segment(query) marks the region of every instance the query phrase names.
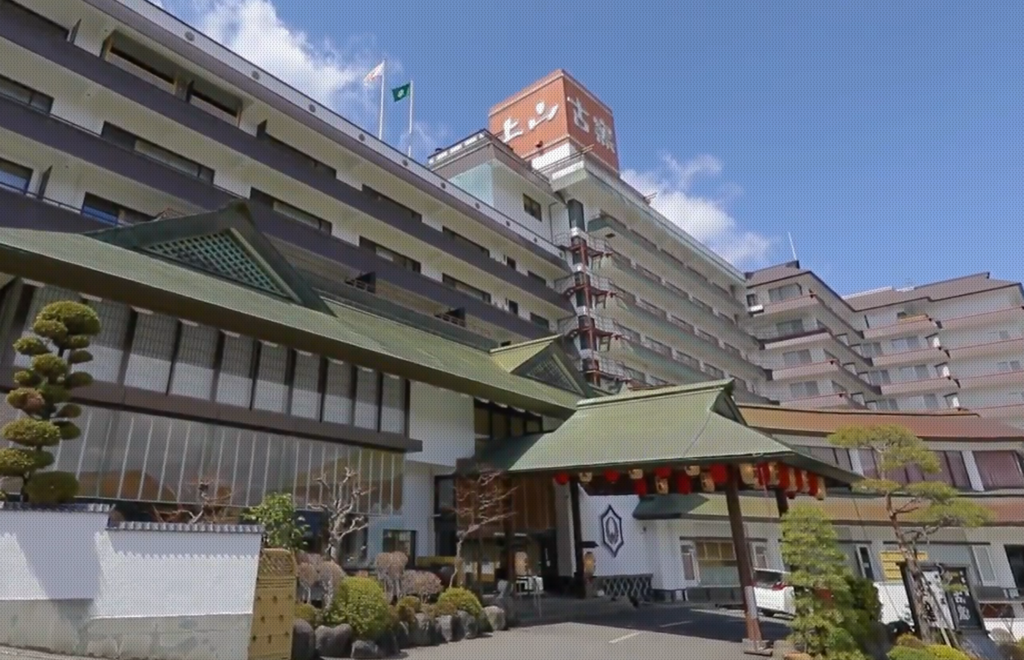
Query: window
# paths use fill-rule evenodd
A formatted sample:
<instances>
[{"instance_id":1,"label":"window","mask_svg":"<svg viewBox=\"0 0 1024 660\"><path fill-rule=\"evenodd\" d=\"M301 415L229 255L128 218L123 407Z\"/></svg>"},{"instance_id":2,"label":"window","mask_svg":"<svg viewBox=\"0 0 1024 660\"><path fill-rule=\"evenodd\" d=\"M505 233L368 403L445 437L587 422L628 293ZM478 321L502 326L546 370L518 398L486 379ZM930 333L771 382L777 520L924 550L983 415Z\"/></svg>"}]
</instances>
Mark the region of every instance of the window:
<instances>
[{"instance_id":1,"label":"window","mask_svg":"<svg viewBox=\"0 0 1024 660\"><path fill-rule=\"evenodd\" d=\"M636 299L636 305L642 309L655 315L660 318L667 319L668 315L666 311L659 307L638 297Z\"/></svg>"},{"instance_id":2,"label":"window","mask_svg":"<svg viewBox=\"0 0 1024 660\"><path fill-rule=\"evenodd\" d=\"M724 371L713 366L709 364L705 363L703 367L704 372L712 377L713 379L718 380L724 379L726 375Z\"/></svg>"},{"instance_id":3,"label":"window","mask_svg":"<svg viewBox=\"0 0 1024 660\"><path fill-rule=\"evenodd\" d=\"M265 141L282 151L286 152L296 157L312 169L326 174L332 178L336 178L337 173L336 169L318 160L282 141L272 136L266 132L264 125L261 125L258 135L260 139Z\"/></svg>"},{"instance_id":4,"label":"window","mask_svg":"<svg viewBox=\"0 0 1024 660\"><path fill-rule=\"evenodd\" d=\"M752 567L756 570L769 570L770 566L768 556L768 549L766 544L762 543L751 543L750 546Z\"/></svg>"},{"instance_id":5,"label":"window","mask_svg":"<svg viewBox=\"0 0 1024 660\"><path fill-rule=\"evenodd\" d=\"M713 313L713 307L695 297L691 297L691 302L695 305L707 312Z\"/></svg>"},{"instance_id":6,"label":"window","mask_svg":"<svg viewBox=\"0 0 1024 660\"><path fill-rule=\"evenodd\" d=\"M872 560L872 554L869 546L857 546L856 551L858 569L861 577L867 580L875 581L875 573Z\"/></svg>"},{"instance_id":7,"label":"window","mask_svg":"<svg viewBox=\"0 0 1024 660\"><path fill-rule=\"evenodd\" d=\"M356 369L357 379L354 418L354 425L363 428L376 430L378 426L380 384L380 373L360 367Z\"/></svg>"},{"instance_id":8,"label":"window","mask_svg":"<svg viewBox=\"0 0 1024 660\"><path fill-rule=\"evenodd\" d=\"M383 378L381 400L382 398L381 420L380 431L398 434L406 434L406 398L407 384L405 380L396 376L385 374Z\"/></svg>"},{"instance_id":9,"label":"window","mask_svg":"<svg viewBox=\"0 0 1024 660\"><path fill-rule=\"evenodd\" d=\"M289 352L287 348L263 342L260 346L259 359L253 404L254 409L283 413L287 413L288 397L288 372Z\"/></svg>"},{"instance_id":10,"label":"window","mask_svg":"<svg viewBox=\"0 0 1024 660\"><path fill-rule=\"evenodd\" d=\"M679 327L685 331L689 334L695 334L696 330L694 326L680 318L670 314L669 318L670 322Z\"/></svg>"},{"instance_id":11,"label":"window","mask_svg":"<svg viewBox=\"0 0 1024 660\"><path fill-rule=\"evenodd\" d=\"M129 327L130 310L128 306L107 301L89 303L96 311L100 319L101 327L100 334L93 339L89 351L93 356L93 360L88 363L88 371L96 381L115 383L119 382L123 357L125 353Z\"/></svg>"},{"instance_id":12,"label":"window","mask_svg":"<svg viewBox=\"0 0 1024 660\"><path fill-rule=\"evenodd\" d=\"M806 446L797 448L802 452L810 455L820 460L843 468L849 471L852 470L852 462L849 450L827 446Z\"/></svg>"},{"instance_id":13,"label":"window","mask_svg":"<svg viewBox=\"0 0 1024 660\"><path fill-rule=\"evenodd\" d=\"M549 319L541 316L531 312L530 317L531 322L543 328L550 329L550 323Z\"/></svg>"},{"instance_id":14,"label":"window","mask_svg":"<svg viewBox=\"0 0 1024 660\"><path fill-rule=\"evenodd\" d=\"M270 207L277 212L303 224L316 228L326 233L332 233L332 224L329 222L289 204L283 202L257 189L252 188L250 195L251 200Z\"/></svg>"},{"instance_id":15,"label":"window","mask_svg":"<svg viewBox=\"0 0 1024 660\"><path fill-rule=\"evenodd\" d=\"M705 341L717 346L719 345L718 339L714 334L698 329L696 332L697 336Z\"/></svg>"},{"instance_id":16,"label":"window","mask_svg":"<svg viewBox=\"0 0 1024 660\"><path fill-rule=\"evenodd\" d=\"M517 302L510 299L507 301L508 311L513 314L519 315L519 306Z\"/></svg>"},{"instance_id":17,"label":"window","mask_svg":"<svg viewBox=\"0 0 1024 660\"><path fill-rule=\"evenodd\" d=\"M802 350L785 352L784 351L783 356L784 363L786 367L792 367L810 364L813 362L813 357L811 351L807 349Z\"/></svg>"},{"instance_id":18,"label":"window","mask_svg":"<svg viewBox=\"0 0 1024 660\"><path fill-rule=\"evenodd\" d=\"M776 324L777 335L781 337L798 334L804 332L804 324L802 319L795 320Z\"/></svg>"},{"instance_id":19,"label":"window","mask_svg":"<svg viewBox=\"0 0 1024 660\"><path fill-rule=\"evenodd\" d=\"M657 341L649 337L645 337L645 345L652 350L662 355L670 357L672 356L672 348L665 344Z\"/></svg>"},{"instance_id":20,"label":"window","mask_svg":"<svg viewBox=\"0 0 1024 660\"><path fill-rule=\"evenodd\" d=\"M249 408L251 402L253 387L253 365L256 345L254 340L248 337L240 337L224 333L222 358L217 381L217 389L215 400L219 403Z\"/></svg>"},{"instance_id":21,"label":"window","mask_svg":"<svg viewBox=\"0 0 1024 660\"><path fill-rule=\"evenodd\" d=\"M22 194L26 194L33 174L33 170L1 158L0 159L0 187L10 189Z\"/></svg>"},{"instance_id":22,"label":"window","mask_svg":"<svg viewBox=\"0 0 1024 660\"><path fill-rule=\"evenodd\" d=\"M189 88L188 101L193 105L221 119L232 123L236 122L241 108L240 100L212 84L204 80L196 78L190 74L186 74L186 78L193 78Z\"/></svg>"},{"instance_id":23,"label":"window","mask_svg":"<svg viewBox=\"0 0 1024 660\"><path fill-rule=\"evenodd\" d=\"M790 393L792 397L797 399L817 397L820 393L817 381L806 381L808 382L794 383L790 384Z\"/></svg>"},{"instance_id":24,"label":"window","mask_svg":"<svg viewBox=\"0 0 1024 660\"><path fill-rule=\"evenodd\" d=\"M102 131L102 137L113 143L151 158L190 176L212 183L214 178L214 170L141 138L112 124L105 122Z\"/></svg>"},{"instance_id":25,"label":"window","mask_svg":"<svg viewBox=\"0 0 1024 660\"><path fill-rule=\"evenodd\" d=\"M151 215L132 209L89 193L85 195L81 211L83 215L90 217L105 223L115 225L134 224L148 221L152 219Z\"/></svg>"},{"instance_id":26,"label":"window","mask_svg":"<svg viewBox=\"0 0 1024 660\"><path fill-rule=\"evenodd\" d=\"M1014 451L974 451L974 458L985 490L993 490L1013 488L1024 488L1024 475L1022 471L1020 455Z\"/></svg>"},{"instance_id":27,"label":"window","mask_svg":"<svg viewBox=\"0 0 1024 660\"><path fill-rule=\"evenodd\" d=\"M352 365L329 360L327 367L327 376L323 408L323 420L327 422L350 425L353 423L354 390L354 378Z\"/></svg>"},{"instance_id":28,"label":"window","mask_svg":"<svg viewBox=\"0 0 1024 660\"><path fill-rule=\"evenodd\" d=\"M383 552L400 552L406 555L409 560L409 566L415 565L417 532L412 530L391 530L387 529L383 531Z\"/></svg>"},{"instance_id":29,"label":"window","mask_svg":"<svg viewBox=\"0 0 1024 660\"><path fill-rule=\"evenodd\" d=\"M173 365L170 394L184 396L207 400L211 398L214 379L214 372L218 342L218 331L213 328L183 323L177 359Z\"/></svg>"},{"instance_id":30,"label":"window","mask_svg":"<svg viewBox=\"0 0 1024 660\"><path fill-rule=\"evenodd\" d=\"M546 286L548 285L547 279L540 275L532 271L528 271L527 275L529 278Z\"/></svg>"},{"instance_id":31,"label":"window","mask_svg":"<svg viewBox=\"0 0 1024 660\"><path fill-rule=\"evenodd\" d=\"M891 384L891 377L888 370L879 370L877 371L873 371L867 372L867 379L872 385L879 386Z\"/></svg>"},{"instance_id":32,"label":"window","mask_svg":"<svg viewBox=\"0 0 1024 660\"><path fill-rule=\"evenodd\" d=\"M453 477L448 476L435 478L435 499L434 512L438 514L451 513L455 506L455 490Z\"/></svg>"},{"instance_id":33,"label":"window","mask_svg":"<svg viewBox=\"0 0 1024 660\"><path fill-rule=\"evenodd\" d=\"M526 213L539 221L543 221L543 212L540 203L525 194L523 196L523 206Z\"/></svg>"},{"instance_id":34,"label":"window","mask_svg":"<svg viewBox=\"0 0 1024 660\"><path fill-rule=\"evenodd\" d=\"M395 263L405 269L417 273L421 273L421 264L417 261L386 248L364 237L360 237L359 243L360 247L367 249L375 253L376 255Z\"/></svg>"},{"instance_id":35,"label":"window","mask_svg":"<svg viewBox=\"0 0 1024 660\"><path fill-rule=\"evenodd\" d=\"M680 351L675 351L675 359L680 362L696 370L700 370L700 361L696 358Z\"/></svg>"},{"instance_id":36,"label":"window","mask_svg":"<svg viewBox=\"0 0 1024 660\"><path fill-rule=\"evenodd\" d=\"M368 186L363 185L362 189L365 194L376 200L386 202L395 207L404 214L407 214L410 219L418 222L422 222L422 215L418 212L409 207L402 204L390 197Z\"/></svg>"},{"instance_id":37,"label":"window","mask_svg":"<svg viewBox=\"0 0 1024 660\"><path fill-rule=\"evenodd\" d=\"M35 29L43 31L55 38L64 40L68 39L69 31L61 25L40 14L9 0L0 0L0 20L6 21L13 17Z\"/></svg>"},{"instance_id":38,"label":"window","mask_svg":"<svg viewBox=\"0 0 1024 660\"><path fill-rule=\"evenodd\" d=\"M444 273L441 278L443 283L457 290L490 304L492 300L491 294L460 281Z\"/></svg>"},{"instance_id":39,"label":"window","mask_svg":"<svg viewBox=\"0 0 1024 660\"><path fill-rule=\"evenodd\" d=\"M997 363L997 368L1000 373L1004 373L1017 372L1022 370L1022 362L1018 360L1011 361L1005 361Z\"/></svg>"},{"instance_id":40,"label":"window","mask_svg":"<svg viewBox=\"0 0 1024 660\"><path fill-rule=\"evenodd\" d=\"M898 411L899 407L897 401L894 399L881 399L881 400L870 402L868 404L869 409L885 411Z\"/></svg>"},{"instance_id":41,"label":"window","mask_svg":"<svg viewBox=\"0 0 1024 660\"><path fill-rule=\"evenodd\" d=\"M177 333L177 323L175 319L160 315L139 313L137 317L125 377L125 386L166 393L170 377Z\"/></svg>"},{"instance_id":42,"label":"window","mask_svg":"<svg viewBox=\"0 0 1024 660\"><path fill-rule=\"evenodd\" d=\"M0 76L0 95L24 104L48 114L50 113L53 101L53 98L49 96L4 76Z\"/></svg>"},{"instance_id":43,"label":"window","mask_svg":"<svg viewBox=\"0 0 1024 660\"><path fill-rule=\"evenodd\" d=\"M697 574L697 559L695 546L691 543L684 541L681 545L681 553L683 569L683 576L685 581L689 583L695 583L698 581Z\"/></svg>"},{"instance_id":44,"label":"window","mask_svg":"<svg viewBox=\"0 0 1024 660\"><path fill-rule=\"evenodd\" d=\"M925 409L932 410L936 410L940 408L940 406L937 395L933 394L927 394L923 396L923 405Z\"/></svg>"},{"instance_id":45,"label":"window","mask_svg":"<svg viewBox=\"0 0 1024 660\"><path fill-rule=\"evenodd\" d=\"M940 472L943 482L963 490L968 490L972 488L963 453L959 451L938 451L936 453L939 460Z\"/></svg>"},{"instance_id":46,"label":"window","mask_svg":"<svg viewBox=\"0 0 1024 660\"><path fill-rule=\"evenodd\" d=\"M294 368L290 408L290 414L297 417L316 420L320 420L320 375L322 362L320 358L304 352L296 352Z\"/></svg>"},{"instance_id":47,"label":"window","mask_svg":"<svg viewBox=\"0 0 1024 660\"><path fill-rule=\"evenodd\" d=\"M746 302L748 307L756 307L759 303L759 299L757 293L751 293L746 295Z\"/></svg>"},{"instance_id":48,"label":"window","mask_svg":"<svg viewBox=\"0 0 1024 660\"><path fill-rule=\"evenodd\" d=\"M802 295L802 288L800 284L795 283L780 287L769 289L768 293L770 302L775 303L799 297Z\"/></svg>"},{"instance_id":49,"label":"window","mask_svg":"<svg viewBox=\"0 0 1024 660\"><path fill-rule=\"evenodd\" d=\"M920 350L921 344L919 337L915 336L911 336L894 339L891 342L892 346L895 353L907 352L911 351Z\"/></svg>"},{"instance_id":50,"label":"window","mask_svg":"<svg viewBox=\"0 0 1024 660\"><path fill-rule=\"evenodd\" d=\"M861 344L860 348L861 356L869 358L883 356L882 345L878 342L867 343Z\"/></svg>"},{"instance_id":51,"label":"window","mask_svg":"<svg viewBox=\"0 0 1024 660\"><path fill-rule=\"evenodd\" d=\"M917 365L913 366L901 367L899 370L900 380L904 382L910 382L926 380L931 377L930 368L926 365Z\"/></svg>"},{"instance_id":52,"label":"window","mask_svg":"<svg viewBox=\"0 0 1024 660\"><path fill-rule=\"evenodd\" d=\"M456 242L465 245L481 252L489 257L491 253L489 249L445 227L442 230L443 235L447 236Z\"/></svg>"}]
</instances>

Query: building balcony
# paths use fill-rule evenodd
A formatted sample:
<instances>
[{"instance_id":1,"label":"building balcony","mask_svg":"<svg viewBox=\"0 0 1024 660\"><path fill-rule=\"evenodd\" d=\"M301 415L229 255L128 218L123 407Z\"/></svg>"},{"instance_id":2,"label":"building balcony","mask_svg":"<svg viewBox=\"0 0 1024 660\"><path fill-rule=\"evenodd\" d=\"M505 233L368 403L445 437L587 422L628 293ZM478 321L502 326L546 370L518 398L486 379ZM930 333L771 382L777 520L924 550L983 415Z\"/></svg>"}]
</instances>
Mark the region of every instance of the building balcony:
<instances>
[{"instance_id":1,"label":"building balcony","mask_svg":"<svg viewBox=\"0 0 1024 660\"><path fill-rule=\"evenodd\" d=\"M993 325L998 325L1015 322L1024 325L1024 306L1016 306L1009 308L943 320L941 324L943 329L954 330L968 329Z\"/></svg>"},{"instance_id":2,"label":"building balcony","mask_svg":"<svg viewBox=\"0 0 1024 660\"><path fill-rule=\"evenodd\" d=\"M637 362L642 363L644 368L639 369L678 384L685 384L705 381L709 379L708 375L701 371L698 365L692 365L643 344L629 339L623 338L613 342L608 354L630 366Z\"/></svg>"},{"instance_id":3,"label":"building balcony","mask_svg":"<svg viewBox=\"0 0 1024 660\"><path fill-rule=\"evenodd\" d=\"M789 367L772 371L771 380L777 382L786 382L828 379L850 392L861 394L866 393L875 397L880 395L879 388L867 382L856 373L845 367L835 359L826 361Z\"/></svg>"},{"instance_id":4,"label":"building balcony","mask_svg":"<svg viewBox=\"0 0 1024 660\"><path fill-rule=\"evenodd\" d=\"M890 367L911 364L918 364L933 363L948 359L950 352L939 347L928 347L928 348L902 352L885 355L876 356L871 359L872 364L877 367Z\"/></svg>"},{"instance_id":5,"label":"building balcony","mask_svg":"<svg viewBox=\"0 0 1024 660\"><path fill-rule=\"evenodd\" d=\"M998 419L1002 420L1011 419L1020 419L1024 418L1024 404L1006 404L1004 405L966 408L964 409L979 414L982 418Z\"/></svg>"},{"instance_id":6,"label":"building balcony","mask_svg":"<svg viewBox=\"0 0 1024 660\"><path fill-rule=\"evenodd\" d=\"M799 297L776 302L770 302L763 304L763 311L755 314L754 318L776 323L802 317L811 312L817 317L824 316L832 328L842 328L841 334L847 334L857 338L861 337L861 332L851 324L849 320L835 311L831 306L827 304L816 294L812 292Z\"/></svg>"},{"instance_id":7,"label":"building balcony","mask_svg":"<svg viewBox=\"0 0 1024 660\"><path fill-rule=\"evenodd\" d=\"M934 332L940 328L940 324L935 320L925 315L920 315L903 319L894 324L875 328L870 328L863 331L864 338L870 340L910 334L926 335Z\"/></svg>"},{"instance_id":8,"label":"building balcony","mask_svg":"<svg viewBox=\"0 0 1024 660\"><path fill-rule=\"evenodd\" d=\"M957 391L960 387L960 383L955 379L949 376L941 376L926 379L886 384L881 385L881 394L886 397L897 396L911 396L932 393L951 393Z\"/></svg>"},{"instance_id":9,"label":"building balcony","mask_svg":"<svg viewBox=\"0 0 1024 660\"><path fill-rule=\"evenodd\" d=\"M763 339L765 351L776 353L805 348L821 348L833 354L845 364L855 364L867 371L873 362L855 351L849 346L837 339L828 328L820 328L797 335L790 335L775 339Z\"/></svg>"},{"instance_id":10,"label":"building balcony","mask_svg":"<svg viewBox=\"0 0 1024 660\"><path fill-rule=\"evenodd\" d=\"M965 389L974 388L1024 387L1024 371L1010 371L977 376L958 377L961 387Z\"/></svg>"},{"instance_id":11,"label":"building balcony","mask_svg":"<svg viewBox=\"0 0 1024 660\"><path fill-rule=\"evenodd\" d=\"M795 407L820 409L825 408L844 408L867 409L866 405L858 402L849 393L842 392L811 397L787 400L780 403L784 407Z\"/></svg>"},{"instance_id":12,"label":"building balcony","mask_svg":"<svg viewBox=\"0 0 1024 660\"><path fill-rule=\"evenodd\" d=\"M1017 356L1024 355L1024 338L1014 338L1016 339L1003 340L992 342L988 342L955 348L947 349L949 356L954 359L959 359L990 356L997 355L1012 355Z\"/></svg>"}]
</instances>

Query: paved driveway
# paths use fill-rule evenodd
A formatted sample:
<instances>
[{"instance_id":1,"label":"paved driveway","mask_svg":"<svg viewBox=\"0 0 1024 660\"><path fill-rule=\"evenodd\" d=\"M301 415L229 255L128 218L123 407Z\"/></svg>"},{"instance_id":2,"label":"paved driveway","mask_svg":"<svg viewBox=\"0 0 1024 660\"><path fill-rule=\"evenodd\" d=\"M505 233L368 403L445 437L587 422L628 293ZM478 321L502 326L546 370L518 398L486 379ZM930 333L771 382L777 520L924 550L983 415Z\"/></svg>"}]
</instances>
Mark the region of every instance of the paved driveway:
<instances>
[{"instance_id":1,"label":"paved driveway","mask_svg":"<svg viewBox=\"0 0 1024 660\"><path fill-rule=\"evenodd\" d=\"M699 658L703 660L742 660L751 657L743 654L742 638L745 632L743 618L731 613L660 605L643 608L632 613L589 618L586 623L566 623L523 628L497 633L489 638L465 641L433 648L410 649L406 652L409 660L521 660L525 658L591 658L595 660L636 660L678 660L682 658ZM761 628L767 639L777 639L786 636L785 627L766 620Z\"/></svg>"}]
</instances>

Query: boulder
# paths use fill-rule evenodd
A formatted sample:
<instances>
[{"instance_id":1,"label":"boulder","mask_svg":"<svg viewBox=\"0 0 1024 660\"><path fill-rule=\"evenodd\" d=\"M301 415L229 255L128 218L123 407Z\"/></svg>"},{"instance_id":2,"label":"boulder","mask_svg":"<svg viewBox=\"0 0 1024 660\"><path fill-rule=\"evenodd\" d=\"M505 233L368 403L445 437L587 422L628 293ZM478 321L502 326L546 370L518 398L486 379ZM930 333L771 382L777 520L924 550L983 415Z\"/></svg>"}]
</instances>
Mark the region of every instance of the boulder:
<instances>
[{"instance_id":1,"label":"boulder","mask_svg":"<svg viewBox=\"0 0 1024 660\"><path fill-rule=\"evenodd\" d=\"M354 659L376 660L383 657L380 647L376 643L365 640L357 640L353 642L350 657Z\"/></svg>"},{"instance_id":2,"label":"boulder","mask_svg":"<svg viewBox=\"0 0 1024 660\"><path fill-rule=\"evenodd\" d=\"M396 635L393 631L388 631L379 638L376 643L378 647L382 658L390 658L398 655L400 650Z\"/></svg>"},{"instance_id":3,"label":"boulder","mask_svg":"<svg viewBox=\"0 0 1024 660\"><path fill-rule=\"evenodd\" d=\"M403 621L398 623L395 629L394 634L397 643L398 649L404 649L412 647L410 628L406 622Z\"/></svg>"},{"instance_id":4,"label":"boulder","mask_svg":"<svg viewBox=\"0 0 1024 660\"><path fill-rule=\"evenodd\" d=\"M434 621L426 615L418 612L415 616L415 624L410 628L409 635L411 644L415 646L431 646L437 643L434 631Z\"/></svg>"},{"instance_id":5,"label":"boulder","mask_svg":"<svg viewBox=\"0 0 1024 660\"><path fill-rule=\"evenodd\" d=\"M502 631L507 629L507 624L505 611L500 606L492 605L484 608L484 615L490 627L491 631Z\"/></svg>"},{"instance_id":6,"label":"boulder","mask_svg":"<svg viewBox=\"0 0 1024 660\"><path fill-rule=\"evenodd\" d=\"M494 599L496 600L491 604L504 610L507 629L508 628L519 626L520 620L514 599L507 597Z\"/></svg>"},{"instance_id":7,"label":"boulder","mask_svg":"<svg viewBox=\"0 0 1024 660\"><path fill-rule=\"evenodd\" d=\"M457 616L444 615L437 618L437 622L443 641L447 643L457 642L462 639L461 619Z\"/></svg>"},{"instance_id":8,"label":"boulder","mask_svg":"<svg viewBox=\"0 0 1024 660\"><path fill-rule=\"evenodd\" d=\"M460 626L462 630L462 638L467 640L477 638L479 635L479 627L477 619L466 611L459 611L457 615L460 622Z\"/></svg>"},{"instance_id":9,"label":"boulder","mask_svg":"<svg viewBox=\"0 0 1024 660\"><path fill-rule=\"evenodd\" d=\"M293 628L292 649L291 656L292 660L313 660L316 654L316 639L314 631L311 625L304 620L298 619L294 623Z\"/></svg>"},{"instance_id":10,"label":"boulder","mask_svg":"<svg viewBox=\"0 0 1024 660\"><path fill-rule=\"evenodd\" d=\"M316 630L316 652L322 658L342 658L347 656L352 642L353 630L348 624L343 624L333 627L320 626Z\"/></svg>"}]
</instances>

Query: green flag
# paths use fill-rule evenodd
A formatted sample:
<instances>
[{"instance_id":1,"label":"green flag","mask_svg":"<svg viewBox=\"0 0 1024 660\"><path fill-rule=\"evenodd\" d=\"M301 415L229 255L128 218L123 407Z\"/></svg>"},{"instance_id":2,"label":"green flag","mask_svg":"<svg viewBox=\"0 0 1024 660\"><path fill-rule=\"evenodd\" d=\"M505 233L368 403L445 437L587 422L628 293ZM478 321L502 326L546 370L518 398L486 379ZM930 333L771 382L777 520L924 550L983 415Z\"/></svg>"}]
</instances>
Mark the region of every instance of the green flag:
<instances>
[{"instance_id":1,"label":"green flag","mask_svg":"<svg viewBox=\"0 0 1024 660\"><path fill-rule=\"evenodd\" d=\"M409 96L411 88L411 83L407 83L403 85L392 89L392 93L394 102L399 102L403 100Z\"/></svg>"}]
</instances>

